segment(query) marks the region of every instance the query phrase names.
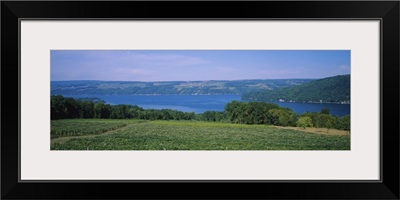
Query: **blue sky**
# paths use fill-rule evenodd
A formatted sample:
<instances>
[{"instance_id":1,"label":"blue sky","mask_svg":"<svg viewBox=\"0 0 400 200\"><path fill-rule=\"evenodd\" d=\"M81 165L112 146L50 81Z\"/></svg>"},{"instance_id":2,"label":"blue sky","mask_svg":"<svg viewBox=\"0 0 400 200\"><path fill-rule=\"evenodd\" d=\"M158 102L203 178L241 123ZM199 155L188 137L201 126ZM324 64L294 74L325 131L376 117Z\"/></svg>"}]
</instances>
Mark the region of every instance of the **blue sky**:
<instances>
[{"instance_id":1,"label":"blue sky","mask_svg":"<svg viewBox=\"0 0 400 200\"><path fill-rule=\"evenodd\" d=\"M51 81L70 80L94 80L117 81L173 81L218 80L266 79L311 78L321 78L345 74L350 74L350 50L310 50L51 50Z\"/></svg>"}]
</instances>

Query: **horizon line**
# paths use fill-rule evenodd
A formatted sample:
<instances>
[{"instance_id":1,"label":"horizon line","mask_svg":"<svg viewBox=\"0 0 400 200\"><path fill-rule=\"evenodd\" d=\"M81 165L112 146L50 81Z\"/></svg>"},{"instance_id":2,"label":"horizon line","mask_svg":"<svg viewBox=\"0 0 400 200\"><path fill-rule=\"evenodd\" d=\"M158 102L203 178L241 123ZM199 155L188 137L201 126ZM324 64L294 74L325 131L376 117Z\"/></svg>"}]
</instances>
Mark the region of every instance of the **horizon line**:
<instances>
[{"instance_id":1,"label":"horizon line","mask_svg":"<svg viewBox=\"0 0 400 200\"><path fill-rule=\"evenodd\" d=\"M303 79L323 79L332 77L341 76L352 75L350 74L341 74L343 75L338 75L326 77L316 78L276 78L256 79L219 79L199 80L161 80L149 81L145 81L125 80L100 80L90 79L70 80L49 80L52 82L80 81L89 81L108 82L194 82L213 81L238 81L257 80L284 80Z\"/></svg>"}]
</instances>

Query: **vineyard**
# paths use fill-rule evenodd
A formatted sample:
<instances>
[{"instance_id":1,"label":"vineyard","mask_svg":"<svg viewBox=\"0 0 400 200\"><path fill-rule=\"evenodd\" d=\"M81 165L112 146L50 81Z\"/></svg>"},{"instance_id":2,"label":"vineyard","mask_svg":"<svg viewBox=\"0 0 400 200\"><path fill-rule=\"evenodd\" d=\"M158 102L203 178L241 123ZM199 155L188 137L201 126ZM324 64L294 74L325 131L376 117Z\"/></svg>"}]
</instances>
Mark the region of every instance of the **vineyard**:
<instances>
[{"instance_id":1,"label":"vineyard","mask_svg":"<svg viewBox=\"0 0 400 200\"><path fill-rule=\"evenodd\" d=\"M83 120L77 119L68 119L64 120L51 120L51 138L54 138L70 136L76 136L89 135L100 134L105 132L110 131L123 127L132 122L132 120L113 120L91 119L87 119Z\"/></svg>"},{"instance_id":2,"label":"vineyard","mask_svg":"<svg viewBox=\"0 0 400 200\"><path fill-rule=\"evenodd\" d=\"M261 125L250 125L213 122L187 121L152 121L97 119L90 120L84 119L77 119L75 120L58 120L52 121L52 131L55 136L62 137L62 142L52 142L51 147L52 150L350 150L350 137L347 135L328 135L309 133L297 130L290 130ZM108 132L106 134L78 137L68 137L68 134L72 135L83 135L98 134L104 132ZM66 134L60 134L63 130Z\"/></svg>"}]
</instances>

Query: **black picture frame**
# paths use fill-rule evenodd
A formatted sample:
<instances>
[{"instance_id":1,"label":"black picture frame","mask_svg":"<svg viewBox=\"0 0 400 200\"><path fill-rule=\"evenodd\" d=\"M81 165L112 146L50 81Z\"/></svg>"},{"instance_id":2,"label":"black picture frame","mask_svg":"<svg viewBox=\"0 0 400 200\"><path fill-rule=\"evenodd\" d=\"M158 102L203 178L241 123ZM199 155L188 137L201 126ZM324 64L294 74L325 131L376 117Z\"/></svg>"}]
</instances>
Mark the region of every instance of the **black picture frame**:
<instances>
[{"instance_id":1,"label":"black picture frame","mask_svg":"<svg viewBox=\"0 0 400 200\"><path fill-rule=\"evenodd\" d=\"M222 199L344 199L399 199L399 13L400 3L396 1L280 1L255 1L251 2L233 1L222 1L218 2L204 1L200 2L178 1L173 2L161 1L157 2L153 1L142 2L136 1L62 1L58 2L46 1L1 1L1 133L1 199L203 199L207 198ZM76 181L52 182L19 182L19 142L18 133L20 129L19 125L20 101L19 84L17 77L19 65L19 23L21 18L26 19L171 19L193 20L200 19L206 20L221 19L326 19L346 20L351 19L381 19L381 122L381 181L375 182L363 181L351 182L298 181L294 182L282 181L170 181L114 182Z\"/></svg>"}]
</instances>

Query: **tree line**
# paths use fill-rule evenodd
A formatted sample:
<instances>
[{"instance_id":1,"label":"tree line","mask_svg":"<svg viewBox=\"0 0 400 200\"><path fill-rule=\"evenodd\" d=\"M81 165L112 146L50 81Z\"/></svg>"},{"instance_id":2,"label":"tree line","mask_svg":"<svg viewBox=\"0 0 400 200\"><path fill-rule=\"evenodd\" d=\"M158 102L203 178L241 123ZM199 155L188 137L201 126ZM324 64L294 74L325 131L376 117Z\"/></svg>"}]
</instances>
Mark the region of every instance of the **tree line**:
<instances>
[{"instance_id":1,"label":"tree line","mask_svg":"<svg viewBox=\"0 0 400 200\"><path fill-rule=\"evenodd\" d=\"M158 110L154 109L144 109L136 105L112 105L99 101L94 102L90 100L86 99L77 100L72 98L66 98L60 95L55 96L51 96L51 119L90 118L121 119L167 120L194 120L216 122L227 122L239 124L260 124L282 126L317 127L325 128L329 129L333 128L341 130L350 130L350 115L339 117L330 115L328 109L324 109L319 112L306 113L299 115L289 108L280 107L276 104L263 102L244 102L234 101L227 103L223 112L213 111L207 111L201 114L196 114L192 112L184 112L175 110L167 109Z\"/></svg>"},{"instance_id":2,"label":"tree line","mask_svg":"<svg viewBox=\"0 0 400 200\"><path fill-rule=\"evenodd\" d=\"M185 112L167 109L158 110L154 109L144 109L136 105L126 105L122 104L118 105L112 105L99 101L94 102L88 99L83 99L77 100L73 98L66 98L60 95L51 96L51 120L61 119L84 118L91 118L114 119L133 119L156 120L192 120L196 117L195 113L191 112Z\"/></svg>"},{"instance_id":3,"label":"tree line","mask_svg":"<svg viewBox=\"0 0 400 200\"><path fill-rule=\"evenodd\" d=\"M308 127L314 127L331 129L331 128L350 131L350 115L348 115L341 117L329 115L329 109L325 108L320 111L322 112L308 112L298 115L292 109L280 107L276 104L263 102L244 102L232 101L225 106L225 113L231 123L248 124L263 124L281 126L296 126L305 128Z\"/></svg>"}]
</instances>

